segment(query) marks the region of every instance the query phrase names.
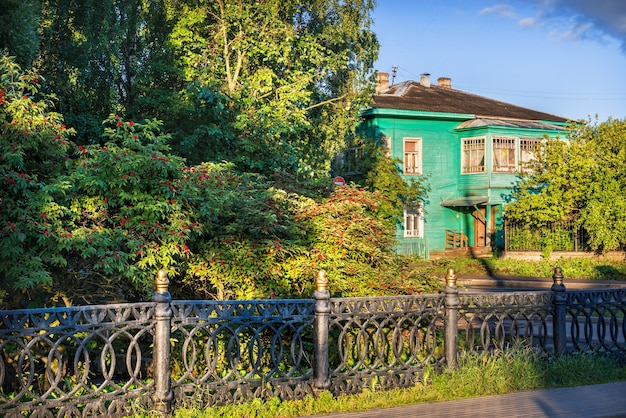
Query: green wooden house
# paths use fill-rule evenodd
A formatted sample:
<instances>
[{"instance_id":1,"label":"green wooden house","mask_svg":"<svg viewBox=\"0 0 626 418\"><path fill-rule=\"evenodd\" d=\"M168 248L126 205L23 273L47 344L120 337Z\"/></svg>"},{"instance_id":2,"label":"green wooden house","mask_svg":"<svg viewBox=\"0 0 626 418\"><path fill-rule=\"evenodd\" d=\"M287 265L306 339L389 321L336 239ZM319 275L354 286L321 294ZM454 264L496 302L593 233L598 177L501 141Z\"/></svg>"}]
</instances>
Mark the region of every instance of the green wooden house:
<instances>
[{"instance_id":1,"label":"green wooden house","mask_svg":"<svg viewBox=\"0 0 626 418\"><path fill-rule=\"evenodd\" d=\"M449 78L439 78L436 85L431 83L429 74L423 74L419 82L408 81L389 86L389 75L379 72L379 84L371 106L362 112L364 129L382 140L390 155L403 161L401 169L405 177L428 175L431 190L421 211L405 211L404 224L398 229L399 251L423 253L428 258L428 253L463 249L479 253L502 245L502 213L521 172L528 169L527 164L533 157L541 140L546 137L563 136L569 121L565 118L486 98L454 89Z\"/></svg>"}]
</instances>

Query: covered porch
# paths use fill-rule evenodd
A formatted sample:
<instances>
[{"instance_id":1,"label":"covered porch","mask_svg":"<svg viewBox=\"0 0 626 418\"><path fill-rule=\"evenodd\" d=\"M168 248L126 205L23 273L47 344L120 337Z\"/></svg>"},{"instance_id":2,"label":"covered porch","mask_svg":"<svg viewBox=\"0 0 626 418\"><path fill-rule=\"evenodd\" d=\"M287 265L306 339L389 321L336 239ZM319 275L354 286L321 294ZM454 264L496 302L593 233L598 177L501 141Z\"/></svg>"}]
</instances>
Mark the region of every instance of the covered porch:
<instances>
[{"instance_id":1,"label":"covered porch","mask_svg":"<svg viewBox=\"0 0 626 418\"><path fill-rule=\"evenodd\" d=\"M445 200L440 203L440 205L452 212L452 218L457 220L457 228L445 228L445 247L446 251L475 252L489 252L496 244L496 223L497 211L502 207L498 204L490 204L489 196L482 195L478 196L467 196L459 198Z\"/></svg>"}]
</instances>

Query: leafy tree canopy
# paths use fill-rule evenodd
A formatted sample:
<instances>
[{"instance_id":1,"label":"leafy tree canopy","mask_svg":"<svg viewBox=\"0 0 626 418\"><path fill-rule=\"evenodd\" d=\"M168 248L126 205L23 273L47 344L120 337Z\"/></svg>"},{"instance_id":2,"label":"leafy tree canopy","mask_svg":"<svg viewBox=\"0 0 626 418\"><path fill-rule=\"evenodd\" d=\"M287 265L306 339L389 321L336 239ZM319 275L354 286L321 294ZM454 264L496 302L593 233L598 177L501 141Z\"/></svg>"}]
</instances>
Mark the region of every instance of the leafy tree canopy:
<instances>
[{"instance_id":1,"label":"leafy tree canopy","mask_svg":"<svg viewBox=\"0 0 626 418\"><path fill-rule=\"evenodd\" d=\"M279 168L296 173L311 175L328 174L330 158L344 145L344 138L356 126L358 108L369 98L368 83L372 74L371 68L379 46L370 28L370 12L373 7L372 0L318 0L298 1L269 0L258 2L216 0L199 5L195 2L178 2L173 14L174 27L170 39L187 85L182 102L195 112L178 115L189 123L182 145L183 152L192 159L227 160L246 170L269 173Z\"/></svg>"},{"instance_id":2,"label":"leafy tree canopy","mask_svg":"<svg viewBox=\"0 0 626 418\"><path fill-rule=\"evenodd\" d=\"M599 124L586 123L570 127L567 141L556 139L547 140L534 162L532 172L524 176L514 197L514 201L506 207L506 215L509 219L521 221L529 225L542 226L549 222L572 221L586 229L590 236L590 245L593 250L601 252L615 250L626 244L626 200L623 195L626 185L626 120L611 119Z\"/></svg>"},{"instance_id":3,"label":"leafy tree canopy","mask_svg":"<svg viewBox=\"0 0 626 418\"><path fill-rule=\"evenodd\" d=\"M58 110L77 131L77 144L86 145L101 138L101 121L113 113L132 120L157 119L164 121L174 151L194 164L206 161L230 161L240 170L270 174L278 168L309 177L328 174L331 157L340 149L356 125L359 108L369 100L373 85L372 65L377 55L378 43L370 27L374 0L266 0L262 1L198 0L42 0L39 18L30 20L39 23L40 47L28 51L41 51L35 67L47 77L42 89L59 97ZM21 2L10 2L11 13L31 19L40 9L24 7Z\"/></svg>"},{"instance_id":4,"label":"leafy tree canopy","mask_svg":"<svg viewBox=\"0 0 626 418\"><path fill-rule=\"evenodd\" d=\"M37 34L41 8L40 1L36 0L22 1L24 0L0 0L0 31L0 50L4 49L9 54L15 57L16 63L23 67L30 67L38 55L39 49L39 38Z\"/></svg>"}]
</instances>

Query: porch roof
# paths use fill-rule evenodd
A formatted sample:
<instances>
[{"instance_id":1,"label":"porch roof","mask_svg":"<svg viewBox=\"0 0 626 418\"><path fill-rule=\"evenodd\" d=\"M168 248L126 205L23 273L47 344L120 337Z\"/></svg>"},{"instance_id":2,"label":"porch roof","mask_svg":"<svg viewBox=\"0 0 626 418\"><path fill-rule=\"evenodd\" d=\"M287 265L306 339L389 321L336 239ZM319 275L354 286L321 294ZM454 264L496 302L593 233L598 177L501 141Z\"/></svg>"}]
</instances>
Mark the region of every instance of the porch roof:
<instances>
[{"instance_id":1,"label":"porch roof","mask_svg":"<svg viewBox=\"0 0 626 418\"><path fill-rule=\"evenodd\" d=\"M452 199L446 200L441 202L440 205L446 207L471 207L480 204L488 203L490 197L486 196L467 196L462 198Z\"/></svg>"}]
</instances>

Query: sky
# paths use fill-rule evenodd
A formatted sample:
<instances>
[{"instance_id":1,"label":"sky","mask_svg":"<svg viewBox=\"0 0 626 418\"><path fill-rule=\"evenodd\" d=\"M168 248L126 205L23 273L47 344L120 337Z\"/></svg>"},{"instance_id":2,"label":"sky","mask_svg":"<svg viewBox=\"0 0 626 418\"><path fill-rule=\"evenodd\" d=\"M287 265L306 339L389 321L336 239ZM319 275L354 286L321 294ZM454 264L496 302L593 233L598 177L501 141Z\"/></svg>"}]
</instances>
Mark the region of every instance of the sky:
<instances>
[{"instance_id":1,"label":"sky","mask_svg":"<svg viewBox=\"0 0 626 418\"><path fill-rule=\"evenodd\" d=\"M626 119L626 0L379 0L372 14L374 31L380 44L379 56L374 66L377 71L390 73L390 82L398 83L407 80L419 80L422 73L429 73L434 84L439 77L451 77L452 88L574 120L606 121L610 117L614 119ZM398 69L393 79L394 65Z\"/></svg>"}]
</instances>

